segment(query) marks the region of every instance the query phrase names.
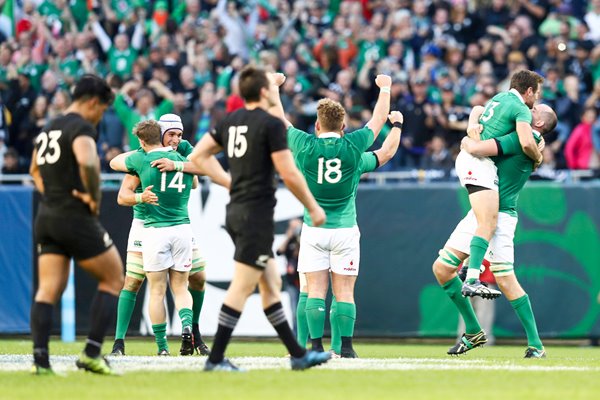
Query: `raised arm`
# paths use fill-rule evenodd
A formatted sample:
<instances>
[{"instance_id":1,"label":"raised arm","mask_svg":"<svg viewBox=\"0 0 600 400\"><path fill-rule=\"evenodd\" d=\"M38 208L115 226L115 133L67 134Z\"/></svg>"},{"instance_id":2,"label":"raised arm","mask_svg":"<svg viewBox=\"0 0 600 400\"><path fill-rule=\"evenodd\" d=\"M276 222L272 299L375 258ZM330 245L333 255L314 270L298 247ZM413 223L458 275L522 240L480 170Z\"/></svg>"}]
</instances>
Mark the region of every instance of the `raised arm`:
<instances>
[{"instance_id":1,"label":"raised arm","mask_svg":"<svg viewBox=\"0 0 600 400\"><path fill-rule=\"evenodd\" d=\"M403 119L403 114L398 111L392 111L388 117L389 121L394 125L382 144L381 148L375 151L374 152L378 160L379 166L385 165L388 161L392 159L396 153L400 142Z\"/></svg>"},{"instance_id":2,"label":"raised arm","mask_svg":"<svg viewBox=\"0 0 600 400\"><path fill-rule=\"evenodd\" d=\"M391 87L392 80L390 76L381 74L376 77L375 83L381 89L375 106L373 112L372 118L367 122L366 126L372 130L374 134L374 139L376 139L379 133L386 122L390 109Z\"/></svg>"},{"instance_id":3,"label":"raised arm","mask_svg":"<svg viewBox=\"0 0 600 400\"><path fill-rule=\"evenodd\" d=\"M291 151L288 149L272 152L271 157L275 168L287 187L304 206L308 211L314 226L320 226L325 222L326 216L324 211L318 204L311 193L303 176L296 167Z\"/></svg>"},{"instance_id":4,"label":"raised arm","mask_svg":"<svg viewBox=\"0 0 600 400\"><path fill-rule=\"evenodd\" d=\"M135 193L136 188L141 184L140 179L136 176L128 174L124 177L118 193L117 204L124 206L133 206L141 203L145 203L153 205L158 205L158 198L156 194L152 192L153 185L147 186L142 193Z\"/></svg>"},{"instance_id":5,"label":"raised arm","mask_svg":"<svg viewBox=\"0 0 600 400\"><path fill-rule=\"evenodd\" d=\"M274 116L280 119L284 124L287 129L292 126L291 122L286 118L282 103L281 98L278 90L278 94L275 105L269 108L269 113ZM269 79L273 80L279 89L284 83L286 78L284 74L280 73L268 73Z\"/></svg>"}]
</instances>

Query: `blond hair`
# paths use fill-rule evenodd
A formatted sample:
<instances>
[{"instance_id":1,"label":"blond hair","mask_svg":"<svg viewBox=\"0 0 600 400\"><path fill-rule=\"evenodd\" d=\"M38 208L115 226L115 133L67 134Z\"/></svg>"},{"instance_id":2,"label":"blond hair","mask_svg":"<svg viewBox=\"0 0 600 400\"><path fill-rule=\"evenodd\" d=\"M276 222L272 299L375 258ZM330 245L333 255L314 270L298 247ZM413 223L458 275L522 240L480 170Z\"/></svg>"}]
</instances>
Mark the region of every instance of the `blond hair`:
<instances>
[{"instance_id":1,"label":"blond hair","mask_svg":"<svg viewBox=\"0 0 600 400\"><path fill-rule=\"evenodd\" d=\"M161 138L161 128L158 122L154 120L145 120L147 121L142 121L135 125L133 132L139 139L144 141L148 145L155 145L160 144Z\"/></svg>"},{"instance_id":2,"label":"blond hair","mask_svg":"<svg viewBox=\"0 0 600 400\"><path fill-rule=\"evenodd\" d=\"M317 110L317 120L319 121L322 131L328 131L337 132L342 130L345 116L345 110L339 102L329 99L322 99L318 101Z\"/></svg>"}]
</instances>

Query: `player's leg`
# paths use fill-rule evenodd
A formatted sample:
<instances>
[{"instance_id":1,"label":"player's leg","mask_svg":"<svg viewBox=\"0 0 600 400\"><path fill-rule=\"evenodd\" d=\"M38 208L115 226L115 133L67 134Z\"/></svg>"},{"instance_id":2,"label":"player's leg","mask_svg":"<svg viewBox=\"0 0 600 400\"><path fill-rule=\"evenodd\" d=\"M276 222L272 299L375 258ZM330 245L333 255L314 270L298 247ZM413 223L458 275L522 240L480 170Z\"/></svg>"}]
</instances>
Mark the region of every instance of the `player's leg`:
<instances>
[{"instance_id":1,"label":"player's leg","mask_svg":"<svg viewBox=\"0 0 600 400\"><path fill-rule=\"evenodd\" d=\"M326 362L330 357L329 353L313 351L306 351L296 340L292 330L288 322L280 300L281 284L281 276L274 259L270 258L264 272L259 281L259 288L265 315L276 331L280 339L286 347L290 355L290 360L292 369L297 370L302 370Z\"/></svg>"},{"instance_id":2,"label":"player's leg","mask_svg":"<svg viewBox=\"0 0 600 400\"><path fill-rule=\"evenodd\" d=\"M148 280L149 300L149 305L148 309L157 348L157 355L170 355L166 333L167 324L166 321L166 313L164 303L165 296L167 288L167 278L168 270L160 271L147 271L146 276Z\"/></svg>"},{"instance_id":3,"label":"player's leg","mask_svg":"<svg viewBox=\"0 0 600 400\"><path fill-rule=\"evenodd\" d=\"M188 288L188 284L189 272L179 271L171 269L169 273L170 279L170 284L174 297L175 305L178 310L182 325L182 342L180 350L180 355L192 355L195 351L192 331L193 315L192 307L193 305L193 300Z\"/></svg>"},{"instance_id":4,"label":"player's leg","mask_svg":"<svg viewBox=\"0 0 600 400\"><path fill-rule=\"evenodd\" d=\"M263 272L262 268L258 268L236 261L234 267L234 274L219 314L219 321L211 352L205 365L205 370L218 370L235 371L239 369L229 362L224 356L228 344L231 338L234 329L238 322L247 299L254 291Z\"/></svg>"},{"instance_id":5,"label":"player's leg","mask_svg":"<svg viewBox=\"0 0 600 400\"><path fill-rule=\"evenodd\" d=\"M189 291L193 300L193 323L192 327L194 339L194 344L199 355L210 355L210 350L203 340L199 328L199 320L204 300L206 279L205 262L199 251L198 246L193 245L192 252L192 269L189 275Z\"/></svg>"},{"instance_id":6,"label":"player's leg","mask_svg":"<svg viewBox=\"0 0 600 400\"><path fill-rule=\"evenodd\" d=\"M344 275L332 272L332 285L333 291L337 304L336 321L339 328L339 332L341 341L341 345L340 354L342 358L356 358L358 357L353 348L352 341L354 331L354 327L356 319L356 307L354 299L354 289L357 275Z\"/></svg>"},{"instance_id":7,"label":"player's leg","mask_svg":"<svg viewBox=\"0 0 600 400\"><path fill-rule=\"evenodd\" d=\"M141 252L128 251L126 258L126 272L124 285L120 293L117 308L117 318L115 334L115 340L111 355L125 355L125 350L124 339L126 335L136 303L136 298L139 291L145 278L145 273L143 270L143 261Z\"/></svg>"},{"instance_id":8,"label":"player's leg","mask_svg":"<svg viewBox=\"0 0 600 400\"><path fill-rule=\"evenodd\" d=\"M342 344L341 337L338 320L337 320L338 310L336 297L333 294L330 309L330 319L331 341L331 347L332 357L340 357Z\"/></svg>"},{"instance_id":9,"label":"player's leg","mask_svg":"<svg viewBox=\"0 0 600 400\"><path fill-rule=\"evenodd\" d=\"M34 361L33 372L39 374L51 374L49 359L49 339L52 326L52 321L54 306L59 299L67 283L69 272L69 258L60 254L41 254L38 259L38 287L31 310L31 330L33 342L33 351Z\"/></svg>"},{"instance_id":10,"label":"player's leg","mask_svg":"<svg viewBox=\"0 0 600 400\"><path fill-rule=\"evenodd\" d=\"M307 323L312 345L312 350L319 351L323 351L322 339L324 331L324 327L326 316L326 307L325 300L329 286L330 254L329 246L332 230L312 227L303 224L302 233L300 240L300 246L298 262L298 272L304 274L307 282L307 288L308 294L305 309Z\"/></svg>"},{"instance_id":11,"label":"player's leg","mask_svg":"<svg viewBox=\"0 0 600 400\"><path fill-rule=\"evenodd\" d=\"M324 333L324 328L326 316L326 304L325 300L329 285L329 270L325 269L320 271L306 272L306 276L308 289L308 294L306 306L306 316L311 340L312 350L321 352L324 351L322 340Z\"/></svg>"},{"instance_id":12,"label":"player's leg","mask_svg":"<svg viewBox=\"0 0 600 400\"><path fill-rule=\"evenodd\" d=\"M115 374L101 355L101 347L107 330L113 321L118 301L118 295L124 283L122 262L116 247L113 245L107 250L96 256L78 261L78 265L92 275L99 281L98 290L95 296L90 309L90 328L84 351L76 363L79 368L95 373L109 375Z\"/></svg>"},{"instance_id":13,"label":"player's leg","mask_svg":"<svg viewBox=\"0 0 600 400\"><path fill-rule=\"evenodd\" d=\"M470 258L465 283L468 285L473 285L479 280L480 268L488 248L491 239L496 228L498 215L499 201L498 192L481 186L467 185L469 192L469 200L474 214L477 221L477 227L470 243ZM471 295L478 295L476 292Z\"/></svg>"},{"instance_id":14,"label":"player's leg","mask_svg":"<svg viewBox=\"0 0 600 400\"><path fill-rule=\"evenodd\" d=\"M300 290L296 313L297 331L297 339L300 344L304 347L306 347L308 342L309 336L308 324L306 314L306 304L308 296L308 288L306 280L306 277L304 273L299 273L300 286Z\"/></svg>"}]
</instances>

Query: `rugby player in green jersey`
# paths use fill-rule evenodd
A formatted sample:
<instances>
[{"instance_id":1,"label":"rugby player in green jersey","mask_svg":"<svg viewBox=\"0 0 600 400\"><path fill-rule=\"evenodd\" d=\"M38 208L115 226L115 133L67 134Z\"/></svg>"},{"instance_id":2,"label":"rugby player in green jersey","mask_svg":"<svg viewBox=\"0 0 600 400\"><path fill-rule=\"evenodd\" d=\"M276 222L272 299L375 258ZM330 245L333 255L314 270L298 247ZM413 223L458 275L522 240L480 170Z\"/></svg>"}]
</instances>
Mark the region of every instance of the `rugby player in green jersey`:
<instances>
[{"instance_id":1,"label":"rugby player in green jersey","mask_svg":"<svg viewBox=\"0 0 600 400\"><path fill-rule=\"evenodd\" d=\"M354 300L354 287L358 274L360 258L360 234L356 221L355 199L361 174L377 168L378 156L364 152L371 146L385 123L389 113L391 77L379 74L374 81L381 90L371 118L363 128L349 133L344 133L345 109L338 103L329 99L320 100L317 107L316 136L295 128L285 117L280 100L272 112L282 119L287 128L288 142L298 167L305 177L310 189L318 203L326 211L327 221L322 227L315 227L306 211L301 235L298 271L305 274L308 290L305 309L313 350L323 351L322 341L325 318L325 299L329 286L330 277L336 303L332 328L340 330L341 348L334 344L334 351L344 358L353 358L357 357L352 345L352 340L356 315L356 306ZM394 112L389 117L395 127L401 128L403 120L402 113ZM276 84L281 85L286 78L281 74L275 74Z\"/></svg>"},{"instance_id":2,"label":"rugby player in green jersey","mask_svg":"<svg viewBox=\"0 0 600 400\"><path fill-rule=\"evenodd\" d=\"M126 175L119 192L118 201L120 205L133 206L134 210L134 215L128 239L125 283L119 297L115 340L111 355L125 355L124 339L135 307L136 297L145 278L142 259L143 245L142 237L146 208L145 204L156 205L157 198L153 191L153 186L148 186L143 192L138 177L133 175ZM193 300L193 323L192 327L196 352L202 355L209 355L209 349L203 341L199 329L199 318L204 298L204 288L206 280L205 262L201 255L197 242L193 239L192 252L192 268L189 275L189 290ZM180 117L174 114L165 114L157 121L161 127L161 143L166 147L170 146L182 156L187 157L194 149L188 141L182 140L183 126ZM180 171L192 174L205 174L189 161L180 163L167 158L162 158L152 162L152 166L158 168L159 172ZM229 188L230 180L229 174L213 175L212 176L216 183ZM161 337L166 330L166 325L155 327ZM165 343L159 352L164 355L168 355L168 347ZM209 168L214 163L219 163L215 158L206 164ZM117 157L127 157L125 154Z\"/></svg>"},{"instance_id":3,"label":"rugby player in green jersey","mask_svg":"<svg viewBox=\"0 0 600 400\"><path fill-rule=\"evenodd\" d=\"M456 172L462 185L468 190L470 203L477 221L477 228L471 242L470 249L471 255L462 292L463 296L480 296L486 298L495 298L500 296L500 292L485 286L479 280L479 270L497 224L498 214L498 179L494 162L488 157L478 157L462 150L456 160ZM482 140L501 137L516 130L523 152L535 162L535 168L542 162L542 156L532 135L531 118L530 110L539 97L543 78L534 72L525 70L515 73L511 79L511 89L507 92L499 93L487 102L484 111L477 120L483 127Z\"/></svg>"},{"instance_id":4,"label":"rugby player in green jersey","mask_svg":"<svg viewBox=\"0 0 600 400\"><path fill-rule=\"evenodd\" d=\"M514 254L514 235L517 223L517 203L519 194L533 170L535 164L522 150L518 136L515 132L501 137L479 141L469 138L463 139L462 145L463 149L476 156L494 157L499 180L499 214L497 227L490 242L489 251L486 257L490 262L490 269L494 274L499 288L510 302L525 330L528 342L525 358L545 358L545 351L539 336L529 298L518 282L513 270ZM466 331L459 342L447 352L452 355L458 355L485 344L487 340L485 333L481 328L469 300L461 295L462 283L456 274L457 266L469 256L471 239L475 234L478 222L472 209L457 226L446 243L438 258L433 265L433 271L440 285L456 306L465 321ZM557 117L553 110L546 105L536 105L532 111L533 137L537 143L542 142L542 135L552 131L556 127ZM482 109L475 109L475 114Z\"/></svg>"},{"instance_id":5,"label":"rugby player in green jersey","mask_svg":"<svg viewBox=\"0 0 600 400\"><path fill-rule=\"evenodd\" d=\"M165 331L161 328L166 326L166 314L164 304L168 278L182 324L182 338L181 355L192 354L194 350L192 331L192 297L188 290L188 278L192 265L192 231L189 219L187 205L195 176L178 171L161 172L150 163L163 157L181 163L187 160L170 147L164 147L161 143L161 127L156 121L148 120L136 124L135 133L140 141L143 151L136 151L124 157L117 157L111 161L111 168L118 170L125 170L138 176L144 189L153 186L157 199L153 206L146 207L142 239L145 244L143 255L143 264L148 280L150 296L149 313L160 354L168 353Z\"/></svg>"}]
</instances>

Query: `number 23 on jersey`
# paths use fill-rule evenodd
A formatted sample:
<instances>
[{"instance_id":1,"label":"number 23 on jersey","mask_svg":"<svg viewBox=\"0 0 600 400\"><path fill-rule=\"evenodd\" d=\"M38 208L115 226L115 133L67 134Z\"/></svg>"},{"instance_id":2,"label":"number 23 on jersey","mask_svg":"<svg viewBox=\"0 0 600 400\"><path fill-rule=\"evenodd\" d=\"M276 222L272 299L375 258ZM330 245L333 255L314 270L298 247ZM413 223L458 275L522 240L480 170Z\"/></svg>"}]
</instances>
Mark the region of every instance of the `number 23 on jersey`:
<instances>
[{"instance_id":1,"label":"number 23 on jersey","mask_svg":"<svg viewBox=\"0 0 600 400\"><path fill-rule=\"evenodd\" d=\"M58 141L62 134L62 130L52 130L47 133L45 132L41 132L36 139L36 144L39 144L36 161L38 165L50 164L54 164L60 159L61 153L61 149Z\"/></svg>"}]
</instances>

